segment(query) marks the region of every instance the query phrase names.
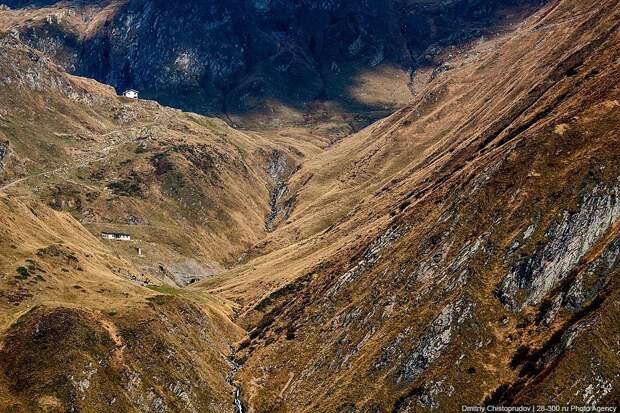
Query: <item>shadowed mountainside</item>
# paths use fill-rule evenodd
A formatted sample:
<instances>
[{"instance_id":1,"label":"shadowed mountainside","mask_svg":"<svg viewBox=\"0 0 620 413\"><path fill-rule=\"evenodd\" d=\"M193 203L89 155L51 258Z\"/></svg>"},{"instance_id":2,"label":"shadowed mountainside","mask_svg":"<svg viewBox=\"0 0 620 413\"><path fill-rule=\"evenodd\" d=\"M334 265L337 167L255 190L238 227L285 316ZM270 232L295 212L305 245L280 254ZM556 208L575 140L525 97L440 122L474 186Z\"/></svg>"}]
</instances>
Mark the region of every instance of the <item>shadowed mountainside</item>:
<instances>
[{"instance_id":1,"label":"shadowed mountainside","mask_svg":"<svg viewBox=\"0 0 620 413\"><path fill-rule=\"evenodd\" d=\"M506 22L529 6L542 4L539 0L523 2L517 7L509 1L470 0L442 1L393 0L378 2L343 0L327 2L305 1L211 1L208 6L199 1L174 2L134 0L64 2L49 8L28 8L4 13L8 22L4 26L19 33L23 41L51 56L68 71L112 85L120 92L128 88L136 88L144 96L178 108L226 117L232 121L257 127L323 122L327 116L333 122L359 128L406 104L411 97L409 86L411 69L432 64L441 47L456 45L492 32L495 26ZM10 7L20 7L37 2L5 2Z\"/></svg>"}]
</instances>

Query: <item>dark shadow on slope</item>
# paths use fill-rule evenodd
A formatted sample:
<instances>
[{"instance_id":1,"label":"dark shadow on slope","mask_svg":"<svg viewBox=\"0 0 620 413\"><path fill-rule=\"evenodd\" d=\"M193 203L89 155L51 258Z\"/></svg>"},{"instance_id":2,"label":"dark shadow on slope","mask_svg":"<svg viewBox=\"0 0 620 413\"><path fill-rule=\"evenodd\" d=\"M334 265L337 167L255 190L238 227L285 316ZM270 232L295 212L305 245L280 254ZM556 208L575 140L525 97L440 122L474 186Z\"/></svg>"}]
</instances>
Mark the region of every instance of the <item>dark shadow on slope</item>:
<instances>
[{"instance_id":1,"label":"dark shadow on slope","mask_svg":"<svg viewBox=\"0 0 620 413\"><path fill-rule=\"evenodd\" d=\"M515 7L510 0L459 0L446 4L440 1L411 2L407 0L389 0L365 3L354 0L339 0L326 5L310 0L295 2L276 0L264 4L240 0L212 1L208 6L197 0L174 2L159 0L128 0L95 34L79 43L56 27L28 28L26 39L33 46L45 49L45 36L51 36L61 44L50 52L56 60L71 72L112 85L120 93L129 88L138 89L143 98L156 100L168 106L231 120L253 119L253 128L265 120L277 119L283 123L308 123L337 114L346 114L340 119L353 125L363 126L402 107L408 100L404 95L390 99L388 95L396 93L382 91L382 81L387 86L393 79L392 74L374 76L374 89L366 90L358 85L361 78L384 66L402 72L401 91L406 91L409 72L432 63L442 47L458 45L492 33L507 20L525 10L531 12L545 2L538 0L528 0ZM29 5L34 2L12 1L14 5ZM73 6L97 3L76 1Z\"/></svg>"}]
</instances>

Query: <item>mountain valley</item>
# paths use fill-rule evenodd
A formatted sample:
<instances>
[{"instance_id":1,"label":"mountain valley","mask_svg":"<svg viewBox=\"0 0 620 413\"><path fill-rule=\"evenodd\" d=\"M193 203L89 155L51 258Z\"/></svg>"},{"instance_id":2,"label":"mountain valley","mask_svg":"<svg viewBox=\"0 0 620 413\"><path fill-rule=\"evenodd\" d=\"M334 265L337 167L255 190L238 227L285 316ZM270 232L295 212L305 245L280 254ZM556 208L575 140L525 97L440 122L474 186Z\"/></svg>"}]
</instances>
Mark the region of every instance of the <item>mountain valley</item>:
<instances>
[{"instance_id":1,"label":"mountain valley","mask_svg":"<svg viewBox=\"0 0 620 413\"><path fill-rule=\"evenodd\" d=\"M619 406L620 391L620 2L568 0L514 2L475 0L392 0L383 2L315 1L183 2L112 1L4 1L0 9L0 390L1 412L375 412L462 411L462 406ZM141 100L118 96L126 87L140 90ZM104 239L102 233L129 237L127 241Z\"/></svg>"}]
</instances>

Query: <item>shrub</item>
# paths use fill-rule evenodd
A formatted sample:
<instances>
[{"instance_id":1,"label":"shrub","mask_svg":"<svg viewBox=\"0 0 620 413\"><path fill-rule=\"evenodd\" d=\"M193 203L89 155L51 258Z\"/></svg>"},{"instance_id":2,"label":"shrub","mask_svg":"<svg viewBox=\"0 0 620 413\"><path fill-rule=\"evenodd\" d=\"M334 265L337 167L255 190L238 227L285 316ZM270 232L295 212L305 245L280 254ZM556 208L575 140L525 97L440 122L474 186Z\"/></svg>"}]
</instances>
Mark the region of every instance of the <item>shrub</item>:
<instances>
[{"instance_id":1,"label":"shrub","mask_svg":"<svg viewBox=\"0 0 620 413\"><path fill-rule=\"evenodd\" d=\"M17 268L16 271L19 274L15 277L20 280L24 280L28 279L31 275L29 271L26 267L21 266Z\"/></svg>"}]
</instances>

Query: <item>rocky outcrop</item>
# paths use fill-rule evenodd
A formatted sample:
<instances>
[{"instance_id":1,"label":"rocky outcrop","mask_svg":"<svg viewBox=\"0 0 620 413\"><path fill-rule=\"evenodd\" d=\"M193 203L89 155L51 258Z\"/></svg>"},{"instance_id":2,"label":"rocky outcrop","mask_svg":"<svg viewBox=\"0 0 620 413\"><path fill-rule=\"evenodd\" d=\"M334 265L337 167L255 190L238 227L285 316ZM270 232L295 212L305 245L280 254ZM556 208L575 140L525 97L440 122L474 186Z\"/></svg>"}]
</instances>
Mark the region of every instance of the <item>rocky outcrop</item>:
<instances>
[{"instance_id":1,"label":"rocky outcrop","mask_svg":"<svg viewBox=\"0 0 620 413\"><path fill-rule=\"evenodd\" d=\"M354 266L340 276L328 292L328 296L332 297L348 285L352 283L363 273L374 266L382 257L382 251L393 243L407 233L410 227L404 224L392 226L370 244L359 258Z\"/></svg>"},{"instance_id":2,"label":"rocky outcrop","mask_svg":"<svg viewBox=\"0 0 620 413\"><path fill-rule=\"evenodd\" d=\"M270 210L265 223L266 231L274 231L279 215L281 220L287 220L291 211L282 205L285 196L289 191L287 180L291 173L291 169L289 165L289 161L284 153L280 151L274 150L270 155L265 169L271 181L272 188L270 192L269 207Z\"/></svg>"},{"instance_id":3,"label":"rocky outcrop","mask_svg":"<svg viewBox=\"0 0 620 413\"><path fill-rule=\"evenodd\" d=\"M9 152L9 141L4 141L0 140L0 173L4 169L4 165L3 161L8 154Z\"/></svg>"},{"instance_id":4,"label":"rocky outcrop","mask_svg":"<svg viewBox=\"0 0 620 413\"><path fill-rule=\"evenodd\" d=\"M600 185L582 197L581 204L578 210L574 212L564 211L557 221L550 226L546 232L544 242L537 248L533 254L518 261L513 265L509 273L498 286L497 293L500 300L508 307L513 309L531 304L539 304L547 293L559 283L575 266L589 250L606 232L620 216L620 184L610 188ZM524 290L526 297L522 300L517 299L518 290Z\"/></svg>"},{"instance_id":5,"label":"rocky outcrop","mask_svg":"<svg viewBox=\"0 0 620 413\"><path fill-rule=\"evenodd\" d=\"M599 292L605 284L610 274L620 266L620 237L617 237L594 262L590 263L584 271L578 274L568 290L564 298L564 304L566 308L573 312L580 311L585 303L591 301Z\"/></svg>"},{"instance_id":6,"label":"rocky outcrop","mask_svg":"<svg viewBox=\"0 0 620 413\"><path fill-rule=\"evenodd\" d=\"M61 94L75 102L90 105L101 97L92 96L74 82L61 70L50 62L48 58L19 40L17 35L0 33L0 54L8 56L12 54L11 58L0 64L0 86L7 89L26 90L48 94L53 92Z\"/></svg>"},{"instance_id":7,"label":"rocky outcrop","mask_svg":"<svg viewBox=\"0 0 620 413\"><path fill-rule=\"evenodd\" d=\"M441 312L431 323L415 348L408 356L403 368L397 379L397 383L403 385L412 382L436 360L442 355L444 350L450 345L455 329L462 325L472 312L473 306L465 301L465 299L460 299L445 306Z\"/></svg>"},{"instance_id":8,"label":"rocky outcrop","mask_svg":"<svg viewBox=\"0 0 620 413\"><path fill-rule=\"evenodd\" d=\"M9 149L9 142L7 141L0 141L0 162L2 161L7 154Z\"/></svg>"}]
</instances>

